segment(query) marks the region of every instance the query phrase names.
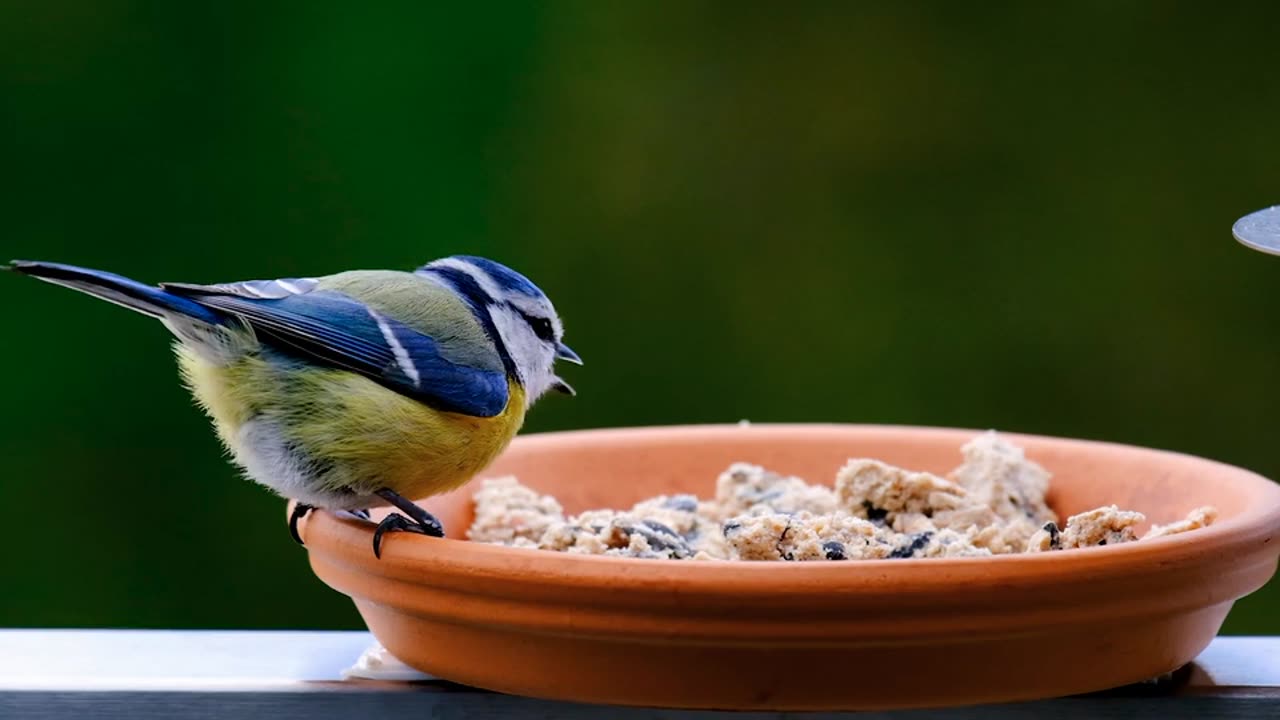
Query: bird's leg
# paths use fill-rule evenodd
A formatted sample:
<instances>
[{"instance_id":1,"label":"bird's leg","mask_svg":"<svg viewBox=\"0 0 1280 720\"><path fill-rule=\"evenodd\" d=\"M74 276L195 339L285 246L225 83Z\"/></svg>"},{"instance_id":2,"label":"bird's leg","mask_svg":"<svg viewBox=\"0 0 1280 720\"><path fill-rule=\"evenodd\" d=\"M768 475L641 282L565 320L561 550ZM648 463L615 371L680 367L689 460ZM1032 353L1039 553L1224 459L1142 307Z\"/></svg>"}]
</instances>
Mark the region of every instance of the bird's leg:
<instances>
[{"instance_id":1,"label":"bird's leg","mask_svg":"<svg viewBox=\"0 0 1280 720\"><path fill-rule=\"evenodd\" d=\"M423 528L421 533L434 537L444 537L444 532L441 523L433 515L410 500L387 488L382 488L375 493L390 503Z\"/></svg>"},{"instance_id":2,"label":"bird's leg","mask_svg":"<svg viewBox=\"0 0 1280 720\"><path fill-rule=\"evenodd\" d=\"M375 493L405 514L390 513L379 524L375 531L373 541L373 549L376 557L380 558L381 543L384 533L398 531L414 532L433 537L444 537L443 527L435 517L408 499L387 488L382 488Z\"/></svg>"},{"instance_id":3,"label":"bird's leg","mask_svg":"<svg viewBox=\"0 0 1280 720\"><path fill-rule=\"evenodd\" d=\"M298 531L298 521L316 508L314 506L299 502L297 502L290 516L289 525L290 534L297 544L301 545L305 545Z\"/></svg>"}]
</instances>

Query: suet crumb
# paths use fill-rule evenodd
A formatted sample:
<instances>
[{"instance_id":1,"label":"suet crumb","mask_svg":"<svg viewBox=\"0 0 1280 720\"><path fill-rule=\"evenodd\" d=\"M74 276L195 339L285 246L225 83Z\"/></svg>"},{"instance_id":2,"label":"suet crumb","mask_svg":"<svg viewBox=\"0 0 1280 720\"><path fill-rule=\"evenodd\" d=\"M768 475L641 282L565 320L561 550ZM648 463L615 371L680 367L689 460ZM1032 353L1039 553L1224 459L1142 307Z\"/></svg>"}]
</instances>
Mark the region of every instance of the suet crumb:
<instances>
[{"instance_id":1,"label":"suet crumb","mask_svg":"<svg viewBox=\"0 0 1280 720\"><path fill-rule=\"evenodd\" d=\"M1204 506L1192 510L1185 519L1164 525L1153 525L1142 539L1149 539L1182 533L1207 527L1216 520L1219 511L1213 506Z\"/></svg>"},{"instance_id":2,"label":"suet crumb","mask_svg":"<svg viewBox=\"0 0 1280 720\"><path fill-rule=\"evenodd\" d=\"M735 462L717 478L714 498L705 501L689 494L654 497L623 511L598 508L567 518L558 502L508 477L485 481L475 496L476 516L467 536L474 541L571 553L662 559L769 561L830 561L985 556L1091 547L1137 541L1136 527L1145 521L1143 514L1106 506L1071 516L1063 526L1046 501L1051 474L1024 455L1023 450L994 432L983 433L962 447L963 462L946 476L908 470L867 458L852 458L837 473L831 488L754 465ZM1143 540L1208 527L1217 517L1217 509L1202 506L1183 520L1150 528Z\"/></svg>"},{"instance_id":3,"label":"suet crumb","mask_svg":"<svg viewBox=\"0 0 1280 720\"><path fill-rule=\"evenodd\" d=\"M536 543L550 526L563 521L563 510L559 503L551 496L538 493L532 489L520 484L514 476L484 480L474 497L476 510L475 518L467 533L467 537L472 541L504 544Z\"/></svg>"},{"instance_id":4,"label":"suet crumb","mask_svg":"<svg viewBox=\"0 0 1280 720\"><path fill-rule=\"evenodd\" d=\"M795 513L804 511L819 515L833 513L837 508L835 494L828 487L812 485L800 478L783 476L759 466L743 463L735 463L719 476L716 485L715 504L710 508L715 515L725 520L748 512L770 510L781 513Z\"/></svg>"},{"instance_id":5,"label":"suet crumb","mask_svg":"<svg viewBox=\"0 0 1280 720\"><path fill-rule=\"evenodd\" d=\"M1070 517L1062 531L1058 530L1056 524L1051 521L1033 534L1028 543L1028 551L1033 552L1048 550L1071 549L1118 544L1138 540L1134 527L1146 520L1140 512L1124 511L1113 505L1096 508Z\"/></svg>"}]
</instances>

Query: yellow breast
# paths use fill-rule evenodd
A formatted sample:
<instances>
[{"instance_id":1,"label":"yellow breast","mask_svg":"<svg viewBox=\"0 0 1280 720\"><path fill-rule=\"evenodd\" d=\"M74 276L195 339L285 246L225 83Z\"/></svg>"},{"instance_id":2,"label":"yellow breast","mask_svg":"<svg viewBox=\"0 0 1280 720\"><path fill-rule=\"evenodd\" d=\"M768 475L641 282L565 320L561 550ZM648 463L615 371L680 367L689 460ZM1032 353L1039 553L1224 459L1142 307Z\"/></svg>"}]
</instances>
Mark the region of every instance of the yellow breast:
<instances>
[{"instance_id":1,"label":"yellow breast","mask_svg":"<svg viewBox=\"0 0 1280 720\"><path fill-rule=\"evenodd\" d=\"M468 481L495 460L508 445L523 424L525 413L525 395L523 389L510 380L508 406L498 415L487 419L433 410L411 400L417 411L407 414L404 439L392 443L388 449L393 457L393 468L389 466L387 486L404 496L416 499L452 490Z\"/></svg>"},{"instance_id":2,"label":"yellow breast","mask_svg":"<svg viewBox=\"0 0 1280 720\"><path fill-rule=\"evenodd\" d=\"M437 410L388 389L367 378L342 370L308 367L305 371L273 364L256 357L247 357L228 365L215 365L179 347L178 354L183 375L198 401L213 420L221 439L244 468L260 467L262 455L291 453L316 471L306 481L314 491L367 495L384 486L413 500L457 488L497 458L522 426L526 410L524 388L510 380L508 404L498 416L482 418ZM278 447L263 447L263 425L279 436ZM254 477L258 482L281 490L278 478ZM250 423L255 424L254 432L245 432Z\"/></svg>"}]
</instances>

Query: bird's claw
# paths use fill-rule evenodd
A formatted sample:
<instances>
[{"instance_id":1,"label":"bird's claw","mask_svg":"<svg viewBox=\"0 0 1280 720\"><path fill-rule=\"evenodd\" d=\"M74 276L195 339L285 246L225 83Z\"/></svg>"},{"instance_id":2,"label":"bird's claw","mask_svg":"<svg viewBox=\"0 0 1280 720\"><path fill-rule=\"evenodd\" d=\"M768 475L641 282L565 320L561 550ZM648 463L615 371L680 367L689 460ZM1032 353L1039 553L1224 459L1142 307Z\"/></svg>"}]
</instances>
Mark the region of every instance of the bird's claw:
<instances>
[{"instance_id":1,"label":"bird's claw","mask_svg":"<svg viewBox=\"0 0 1280 720\"><path fill-rule=\"evenodd\" d=\"M414 532L432 537L444 538L444 531L442 525L431 513L389 488L383 488L374 492L404 514L392 512L382 520L375 531L373 542L374 556L380 559L381 542L384 533L391 531L407 531Z\"/></svg>"},{"instance_id":2,"label":"bird's claw","mask_svg":"<svg viewBox=\"0 0 1280 720\"><path fill-rule=\"evenodd\" d=\"M305 545L300 535L298 528L299 521L313 511L317 510L317 507L303 503L297 501L289 519L289 528L292 538L300 545ZM355 509L357 510L335 511L339 514L343 514L367 522L371 520L369 511L365 509Z\"/></svg>"},{"instance_id":3,"label":"bird's claw","mask_svg":"<svg viewBox=\"0 0 1280 720\"><path fill-rule=\"evenodd\" d=\"M373 538L373 549L375 556L380 559L381 555L381 544L385 533L399 531L412 532L432 537L444 537L444 531L439 521L427 513L422 513L426 517L412 520L401 514L393 512L384 517L375 530Z\"/></svg>"},{"instance_id":4,"label":"bird's claw","mask_svg":"<svg viewBox=\"0 0 1280 720\"><path fill-rule=\"evenodd\" d=\"M295 542L299 545L306 546L300 535L298 529L298 521L315 509L315 507L304 503L298 502L294 507L289 520L289 527L290 533Z\"/></svg>"}]
</instances>

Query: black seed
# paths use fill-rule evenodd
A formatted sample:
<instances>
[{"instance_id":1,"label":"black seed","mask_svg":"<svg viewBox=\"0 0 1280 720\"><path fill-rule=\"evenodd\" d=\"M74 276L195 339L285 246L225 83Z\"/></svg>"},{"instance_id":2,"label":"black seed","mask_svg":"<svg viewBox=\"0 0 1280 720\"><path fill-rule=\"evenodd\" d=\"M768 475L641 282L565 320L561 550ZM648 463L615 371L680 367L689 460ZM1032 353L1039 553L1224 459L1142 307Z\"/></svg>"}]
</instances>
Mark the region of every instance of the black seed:
<instances>
[{"instance_id":1,"label":"black seed","mask_svg":"<svg viewBox=\"0 0 1280 720\"><path fill-rule=\"evenodd\" d=\"M884 509L875 507L870 501L863 500L862 505L869 521L877 522L885 520L888 514L888 511Z\"/></svg>"},{"instance_id":2,"label":"black seed","mask_svg":"<svg viewBox=\"0 0 1280 720\"><path fill-rule=\"evenodd\" d=\"M927 546L933 535L933 531L926 531L911 536L911 541L907 544L896 548L890 553L889 558L900 559L914 557L915 554Z\"/></svg>"},{"instance_id":3,"label":"black seed","mask_svg":"<svg viewBox=\"0 0 1280 720\"><path fill-rule=\"evenodd\" d=\"M1107 545L1107 540L1108 539L1104 538L1098 542L1098 546L1103 546Z\"/></svg>"},{"instance_id":4,"label":"black seed","mask_svg":"<svg viewBox=\"0 0 1280 720\"><path fill-rule=\"evenodd\" d=\"M723 525L722 529L722 533L727 537L729 533L739 530L741 528L741 524L737 522L728 522Z\"/></svg>"},{"instance_id":5,"label":"black seed","mask_svg":"<svg viewBox=\"0 0 1280 720\"><path fill-rule=\"evenodd\" d=\"M826 559L831 560L843 560L847 559L845 552L845 548L843 544L837 541L829 541L822 544L822 548L825 554Z\"/></svg>"},{"instance_id":6,"label":"black seed","mask_svg":"<svg viewBox=\"0 0 1280 720\"><path fill-rule=\"evenodd\" d=\"M1060 531L1056 523L1050 521L1045 524L1042 529L1048 532L1050 536L1050 549L1061 549L1061 544Z\"/></svg>"},{"instance_id":7,"label":"black seed","mask_svg":"<svg viewBox=\"0 0 1280 720\"><path fill-rule=\"evenodd\" d=\"M692 554L688 544L670 528L655 521L645 520L640 524L630 528L625 532L638 534L645 538L651 549L662 551L668 551L675 557L679 558L686 557Z\"/></svg>"},{"instance_id":8,"label":"black seed","mask_svg":"<svg viewBox=\"0 0 1280 720\"><path fill-rule=\"evenodd\" d=\"M679 535L670 527L660 522L649 519L645 519L641 522L649 528L657 532L666 534L675 537L679 537Z\"/></svg>"}]
</instances>

